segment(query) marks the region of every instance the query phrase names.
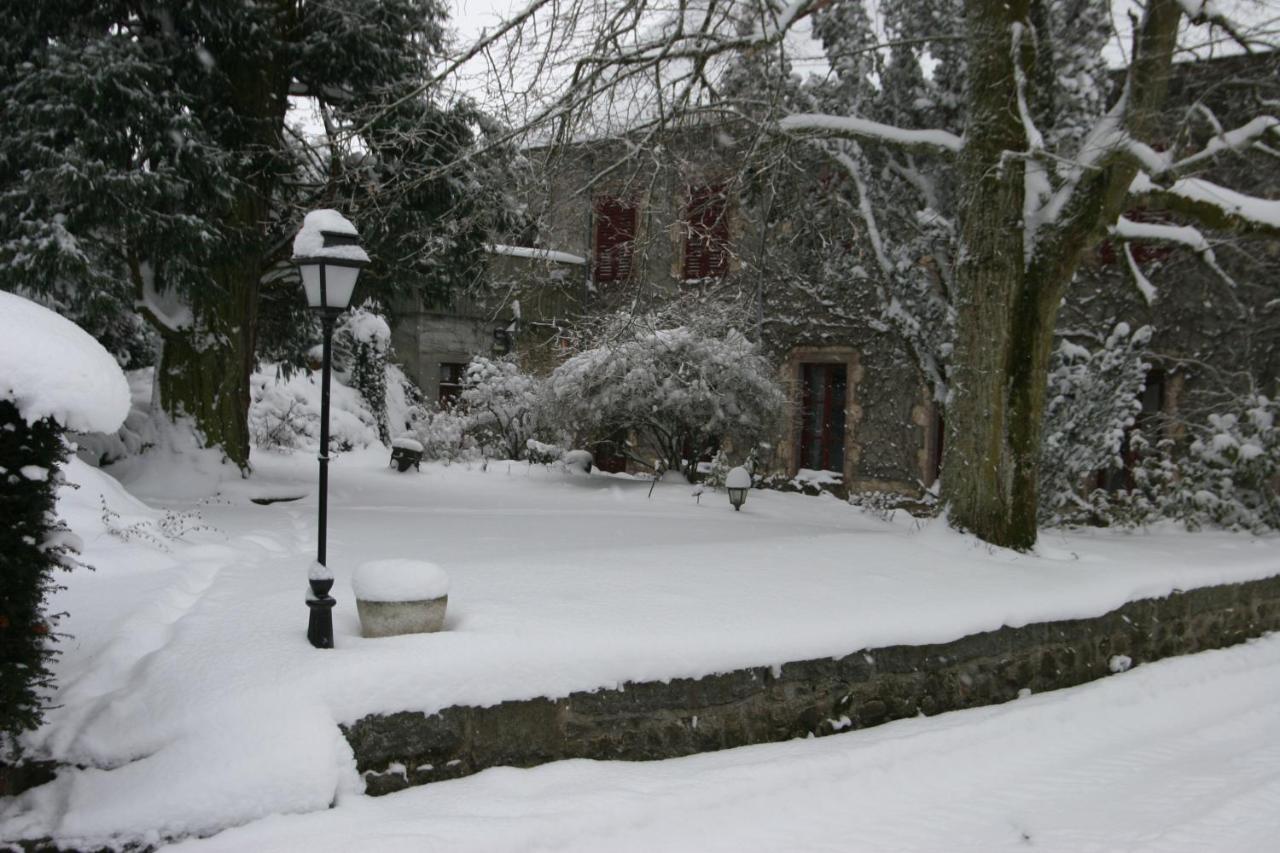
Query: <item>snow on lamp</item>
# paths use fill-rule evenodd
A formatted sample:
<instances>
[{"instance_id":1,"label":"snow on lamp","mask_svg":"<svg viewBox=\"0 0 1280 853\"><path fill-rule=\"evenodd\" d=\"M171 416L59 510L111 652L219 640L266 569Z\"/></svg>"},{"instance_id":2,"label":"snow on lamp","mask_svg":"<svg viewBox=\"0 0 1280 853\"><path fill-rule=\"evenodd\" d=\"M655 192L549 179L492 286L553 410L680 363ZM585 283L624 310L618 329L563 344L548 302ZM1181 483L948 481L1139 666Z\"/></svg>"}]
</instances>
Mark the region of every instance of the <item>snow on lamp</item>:
<instances>
[{"instance_id":1,"label":"snow on lamp","mask_svg":"<svg viewBox=\"0 0 1280 853\"><path fill-rule=\"evenodd\" d=\"M746 499L748 491L752 484L752 477L745 467L739 466L730 470L726 475L725 484L729 499L735 511L739 511Z\"/></svg>"},{"instance_id":2,"label":"snow on lamp","mask_svg":"<svg viewBox=\"0 0 1280 853\"><path fill-rule=\"evenodd\" d=\"M368 255L358 244L358 233L352 223L335 210L321 209L308 213L293 243L293 262L299 269L309 307L320 312L323 334L319 461L319 505L317 558L310 568L308 579L310 588L306 600L310 613L307 638L315 648L333 648L332 610L337 602L329 593L335 581L327 564L327 498L332 336L336 319L348 306L360 271L369 261Z\"/></svg>"},{"instance_id":3,"label":"snow on lamp","mask_svg":"<svg viewBox=\"0 0 1280 853\"><path fill-rule=\"evenodd\" d=\"M358 244L358 232L348 220L336 211L323 209L309 212L293 243L293 262L299 269L309 307L327 313L339 313L348 307L360 270L369 263L368 255Z\"/></svg>"}]
</instances>

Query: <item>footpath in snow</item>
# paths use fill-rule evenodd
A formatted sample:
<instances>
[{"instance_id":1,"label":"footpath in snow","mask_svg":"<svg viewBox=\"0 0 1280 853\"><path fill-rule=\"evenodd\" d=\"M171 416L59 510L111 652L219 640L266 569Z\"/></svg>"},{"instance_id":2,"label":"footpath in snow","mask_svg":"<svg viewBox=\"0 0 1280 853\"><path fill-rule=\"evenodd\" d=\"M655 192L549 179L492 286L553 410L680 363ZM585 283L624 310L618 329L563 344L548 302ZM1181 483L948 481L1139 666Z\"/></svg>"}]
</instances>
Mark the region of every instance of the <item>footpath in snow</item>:
<instances>
[{"instance_id":1,"label":"footpath in snow","mask_svg":"<svg viewBox=\"0 0 1280 853\"><path fill-rule=\"evenodd\" d=\"M150 472L130 485L163 513L134 500L105 474L76 463L59 509L86 541L85 560L98 571L74 573L54 606L69 612L57 708L31 742L36 751L85 768L63 772L56 782L0 805L0 839L48 837L79 844L212 833L276 813L316 811L360 799L361 782L337 725L371 713L491 703L820 657L891 644L941 642L1002 626L1101 614L1131 599L1280 573L1275 538L1181 532L1048 534L1034 556L995 551L947 529L901 517L886 524L836 500L753 491L743 512L734 514L723 494L708 491L697 504L687 487L636 480L503 463L473 468L432 466L402 475L387 468L385 451L344 454L331 468L329 563L337 575L336 649L318 652L306 643L305 578L315 545L314 458L259 454L254 479L213 484ZM361 561L396 558L426 559L442 565L452 578L447 632L367 641L360 636L349 578ZM297 501L258 505L251 498L302 496ZM193 509L212 530L193 529Z\"/></svg>"}]
</instances>

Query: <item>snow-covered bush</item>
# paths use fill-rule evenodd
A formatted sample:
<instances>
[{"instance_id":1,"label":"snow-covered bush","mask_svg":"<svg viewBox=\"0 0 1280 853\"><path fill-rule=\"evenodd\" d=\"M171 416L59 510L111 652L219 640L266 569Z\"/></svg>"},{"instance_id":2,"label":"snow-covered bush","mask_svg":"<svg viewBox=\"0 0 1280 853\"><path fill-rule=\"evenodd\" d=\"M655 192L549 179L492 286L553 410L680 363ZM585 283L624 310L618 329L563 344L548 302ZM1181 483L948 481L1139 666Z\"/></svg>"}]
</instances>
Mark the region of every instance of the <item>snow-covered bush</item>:
<instances>
[{"instance_id":1,"label":"snow-covered bush","mask_svg":"<svg viewBox=\"0 0 1280 853\"><path fill-rule=\"evenodd\" d=\"M424 407L418 411L412 429L412 435L423 445L423 459L428 461L457 462L479 458L480 452L475 440L469 435L467 418L454 408L442 409L435 407Z\"/></svg>"},{"instance_id":2,"label":"snow-covered bush","mask_svg":"<svg viewBox=\"0 0 1280 853\"><path fill-rule=\"evenodd\" d=\"M1079 522L1097 515L1098 504L1085 489L1087 480L1098 470L1123 467L1121 453L1127 433L1141 409L1140 397L1150 365L1143 360L1143 350L1152 336L1150 326L1131 331L1127 323L1118 323L1097 352L1064 340L1054 354L1049 374L1039 468L1039 521L1043 526Z\"/></svg>"},{"instance_id":3,"label":"snow-covered bush","mask_svg":"<svg viewBox=\"0 0 1280 853\"><path fill-rule=\"evenodd\" d=\"M374 416L380 440L385 444L390 440L387 403L387 368L391 336L390 328L384 318L378 314L371 303L366 302L363 306L354 308L341 318L334 335L334 349L345 372L344 380L361 395L369 412Z\"/></svg>"},{"instance_id":4,"label":"snow-covered bush","mask_svg":"<svg viewBox=\"0 0 1280 853\"><path fill-rule=\"evenodd\" d=\"M773 369L746 338L732 329L720 338L684 327L650 330L635 322L628 333L607 344L580 353L559 366L548 379L548 402L567 428L574 431L604 433L623 428L637 431L662 457L658 467L680 470L688 476L701 453L715 449L724 440L745 449L771 433L786 401L783 392L773 377ZM687 449L693 458L683 459Z\"/></svg>"},{"instance_id":5,"label":"snow-covered bush","mask_svg":"<svg viewBox=\"0 0 1280 853\"><path fill-rule=\"evenodd\" d=\"M320 430L320 375L318 371L295 372L285 379L273 365L267 364L254 373L251 379L252 396L248 420L251 438L255 446L266 449L304 449L318 446ZM343 451L379 443L378 421L365 404L360 393L335 380L331 385L330 451Z\"/></svg>"},{"instance_id":6,"label":"snow-covered bush","mask_svg":"<svg viewBox=\"0 0 1280 853\"><path fill-rule=\"evenodd\" d=\"M119 428L129 410L129 385L113 357L88 334L73 323L28 300L0 290L0 468L0 756L0 762L9 762L18 750L16 736L38 725L54 678L50 668L58 614L46 611L46 599L57 588L54 572L74 567L80 541L55 514L56 492L67 450L63 429L110 432Z\"/></svg>"},{"instance_id":7,"label":"snow-covered bush","mask_svg":"<svg viewBox=\"0 0 1280 853\"><path fill-rule=\"evenodd\" d=\"M493 359L476 355L468 365L460 398L468 430L477 441L487 457L517 459L525 455L529 442L539 430L543 388L543 380L522 371L513 358Z\"/></svg>"},{"instance_id":8,"label":"snow-covered bush","mask_svg":"<svg viewBox=\"0 0 1280 853\"><path fill-rule=\"evenodd\" d=\"M1136 448L1142 452L1134 473L1135 489L1110 496L1111 516L1121 523L1140 524L1161 517L1178 520L1191 529L1211 525L1257 533L1280 530L1280 432L1275 428L1280 416L1280 402L1258 394L1250 394L1240 400L1234 412L1210 413L1203 423L1186 425L1193 437L1189 446L1182 450L1171 440L1160 441L1153 449L1139 436Z\"/></svg>"}]
</instances>

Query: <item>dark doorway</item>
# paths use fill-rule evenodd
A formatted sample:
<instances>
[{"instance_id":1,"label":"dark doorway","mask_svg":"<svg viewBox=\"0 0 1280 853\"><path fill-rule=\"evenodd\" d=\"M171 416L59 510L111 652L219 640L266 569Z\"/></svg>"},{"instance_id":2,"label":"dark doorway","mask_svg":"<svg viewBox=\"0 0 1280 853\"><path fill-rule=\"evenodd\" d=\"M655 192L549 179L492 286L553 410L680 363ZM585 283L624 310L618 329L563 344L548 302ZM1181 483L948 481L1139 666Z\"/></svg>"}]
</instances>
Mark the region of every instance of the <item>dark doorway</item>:
<instances>
[{"instance_id":1,"label":"dark doorway","mask_svg":"<svg viewBox=\"0 0 1280 853\"><path fill-rule=\"evenodd\" d=\"M847 374L846 365L833 363L803 363L801 367L802 395L800 450L799 468L843 472Z\"/></svg>"}]
</instances>

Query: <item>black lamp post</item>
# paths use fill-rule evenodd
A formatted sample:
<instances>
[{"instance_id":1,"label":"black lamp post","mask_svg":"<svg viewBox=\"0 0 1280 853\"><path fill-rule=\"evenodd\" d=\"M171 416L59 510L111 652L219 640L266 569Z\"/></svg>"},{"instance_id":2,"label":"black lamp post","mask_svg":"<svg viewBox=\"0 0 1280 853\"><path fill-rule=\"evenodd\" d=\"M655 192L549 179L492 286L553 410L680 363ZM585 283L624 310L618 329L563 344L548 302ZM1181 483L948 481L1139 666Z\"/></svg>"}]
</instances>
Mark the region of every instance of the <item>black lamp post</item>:
<instances>
[{"instance_id":1,"label":"black lamp post","mask_svg":"<svg viewBox=\"0 0 1280 853\"><path fill-rule=\"evenodd\" d=\"M300 271L309 307L319 312L323 330L323 345L319 461L319 505L317 558L309 573L310 592L306 598L310 613L307 638L315 648L333 648L332 609L337 602L329 593L335 580L327 566L327 498L332 335L336 319L348 306L360 271L368 262L368 256L358 244L358 235L352 224L334 210L317 210L308 214L294 242L293 261Z\"/></svg>"}]
</instances>

